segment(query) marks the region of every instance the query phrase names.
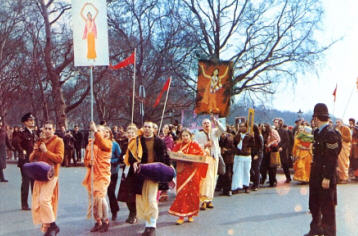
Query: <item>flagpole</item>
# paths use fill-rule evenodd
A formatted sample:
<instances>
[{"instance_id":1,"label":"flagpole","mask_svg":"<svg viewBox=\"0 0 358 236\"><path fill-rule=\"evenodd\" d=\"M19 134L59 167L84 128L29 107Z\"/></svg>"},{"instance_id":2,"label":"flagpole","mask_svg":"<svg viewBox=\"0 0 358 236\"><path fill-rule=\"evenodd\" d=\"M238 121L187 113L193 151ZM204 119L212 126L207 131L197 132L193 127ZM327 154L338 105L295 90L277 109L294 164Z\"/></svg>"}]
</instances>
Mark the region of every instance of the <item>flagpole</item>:
<instances>
[{"instance_id":1,"label":"flagpole","mask_svg":"<svg viewBox=\"0 0 358 236\"><path fill-rule=\"evenodd\" d=\"M134 119L134 111L135 95L135 88L136 72L136 47L134 50L134 66L133 81L133 88L132 103L132 108L131 123L133 123Z\"/></svg>"},{"instance_id":2,"label":"flagpole","mask_svg":"<svg viewBox=\"0 0 358 236\"><path fill-rule=\"evenodd\" d=\"M336 105L336 101L334 101L333 114L334 117L335 115L335 111Z\"/></svg>"},{"instance_id":3,"label":"flagpole","mask_svg":"<svg viewBox=\"0 0 358 236\"><path fill-rule=\"evenodd\" d=\"M352 89L347 103L345 107L344 113L343 114L342 118L343 120L346 113L346 109L347 111L348 106L350 103L353 93L355 88L353 86Z\"/></svg>"},{"instance_id":4,"label":"flagpole","mask_svg":"<svg viewBox=\"0 0 358 236\"><path fill-rule=\"evenodd\" d=\"M160 124L158 131L158 135L160 133L162 125L164 115L166 107L168 96L171 84L172 79L170 76L169 86L167 92L165 101L164 106L162 113Z\"/></svg>"}]
</instances>

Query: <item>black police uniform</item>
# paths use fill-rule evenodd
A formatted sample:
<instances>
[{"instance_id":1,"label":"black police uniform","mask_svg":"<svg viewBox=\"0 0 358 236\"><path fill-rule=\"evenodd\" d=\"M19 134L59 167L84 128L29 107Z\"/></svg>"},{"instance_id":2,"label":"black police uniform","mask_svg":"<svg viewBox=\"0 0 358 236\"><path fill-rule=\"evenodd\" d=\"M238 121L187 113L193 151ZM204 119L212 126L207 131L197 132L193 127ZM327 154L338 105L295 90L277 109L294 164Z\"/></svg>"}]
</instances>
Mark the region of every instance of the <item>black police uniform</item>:
<instances>
[{"instance_id":1,"label":"black police uniform","mask_svg":"<svg viewBox=\"0 0 358 236\"><path fill-rule=\"evenodd\" d=\"M33 130L32 132L26 128L25 127L24 131L20 132L18 136L17 135L13 141L15 148L19 153L18 167L20 168L22 178L21 189L21 205L23 210L29 210L28 201L29 189L31 183L31 191L33 187L33 180L28 177L23 171L23 166L24 164L29 162L29 157L33 149L34 144L37 139L37 135ZM28 113L23 116L21 121L24 122L28 119L30 118L34 118L31 113ZM26 151L26 154L24 155L23 151Z\"/></svg>"},{"instance_id":2,"label":"black police uniform","mask_svg":"<svg viewBox=\"0 0 358 236\"><path fill-rule=\"evenodd\" d=\"M312 221L310 226L311 230L309 235L319 234L330 235L336 235L336 230L335 207L337 203L336 176L336 171L338 156L342 146L341 141L341 137L338 131L335 130L327 125L320 132L320 129L316 129L314 133L313 156L309 186L309 206L312 216ZM322 189L322 180L325 178L330 180L330 185L328 189Z\"/></svg>"}]
</instances>

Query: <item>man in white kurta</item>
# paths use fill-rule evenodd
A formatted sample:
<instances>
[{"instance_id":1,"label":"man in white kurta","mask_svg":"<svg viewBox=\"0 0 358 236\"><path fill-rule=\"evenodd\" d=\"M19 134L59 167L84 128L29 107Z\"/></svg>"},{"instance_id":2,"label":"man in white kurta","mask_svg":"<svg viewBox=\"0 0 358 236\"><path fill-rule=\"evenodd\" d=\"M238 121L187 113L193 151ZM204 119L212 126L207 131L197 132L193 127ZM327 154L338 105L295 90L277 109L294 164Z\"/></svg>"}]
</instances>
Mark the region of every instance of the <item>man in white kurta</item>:
<instances>
[{"instance_id":1,"label":"man in white kurta","mask_svg":"<svg viewBox=\"0 0 358 236\"><path fill-rule=\"evenodd\" d=\"M201 147L205 149L209 153L212 158L209 158L208 168L206 178L201 181L200 188L200 193L201 209L204 210L207 208L212 208L214 207L212 202L213 200L215 190L220 151L219 143L219 139L222 133L225 132L225 128L214 118L212 118L214 126L213 128L210 119L204 119L202 122L202 129L195 136L195 141L197 141Z\"/></svg>"}]
</instances>

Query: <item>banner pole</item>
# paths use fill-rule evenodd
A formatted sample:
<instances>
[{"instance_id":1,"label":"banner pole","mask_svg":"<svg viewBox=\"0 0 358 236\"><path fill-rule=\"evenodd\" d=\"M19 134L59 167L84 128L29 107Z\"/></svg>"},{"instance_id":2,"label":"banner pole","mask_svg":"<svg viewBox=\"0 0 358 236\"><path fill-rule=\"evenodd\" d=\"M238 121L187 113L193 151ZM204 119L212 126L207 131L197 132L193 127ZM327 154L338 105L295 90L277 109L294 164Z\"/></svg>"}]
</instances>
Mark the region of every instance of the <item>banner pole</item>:
<instances>
[{"instance_id":1,"label":"banner pole","mask_svg":"<svg viewBox=\"0 0 358 236\"><path fill-rule=\"evenodd\" d=\"M91 144L91 215L93 215L94 202L93 185L93 172L94 154L94 133L92 132L90 132L90 136L92 141ZM91 66L90 69L90 100L91 106L91 122L95 121L94 120L94 108L93 103L94 98L93 87L93 66ZM92 216L91 218L93 219Z\"/></svg>"},{"instance_id":2,"label":"banner pole","mask_svg":"<svg viewBox=\"0 0 358 236\"><path fill-rule=\"evenodd\" d=\"M168 89L166 96L166 97L163 110L162 113L161 119L158 131L158 134L160 134L163 120L166 107L168 96L171 85L172 78L170 76L170 79Z\"/></svg>"},{"instance_id":3,"label":"banner pole","mask_svg":"<svg viewBox=\"0 0 358 236\"><path fill-rule=\"evenodd\" d=\"M136 47L134 50L134 66L133 81L133 88L132 103L132 108L131 123L133 123L134 119L134 111L135 95L135 88L136 72Z\"/></svg>"}]
</instances>

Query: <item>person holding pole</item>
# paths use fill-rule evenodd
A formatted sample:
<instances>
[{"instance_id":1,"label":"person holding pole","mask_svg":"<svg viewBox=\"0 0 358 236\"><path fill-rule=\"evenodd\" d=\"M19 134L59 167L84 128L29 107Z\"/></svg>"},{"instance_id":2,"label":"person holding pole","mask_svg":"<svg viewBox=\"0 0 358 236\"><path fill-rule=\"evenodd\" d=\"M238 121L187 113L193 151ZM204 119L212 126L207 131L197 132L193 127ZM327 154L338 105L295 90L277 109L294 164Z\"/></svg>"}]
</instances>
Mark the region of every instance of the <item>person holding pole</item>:
<instances>
[{"instance_id":1,"label":"person holding pole","mask_svg":"<svg viewBox=\"0 0 358 236\"><path fill-rule=\"evenodd\" d=\"M110 163L112 152L112 142L110 139L110 128L101 125L97 126L94 122L90 122L90 129L94 134L94 140L90 140L86 150L84 163L87 168L87 173L82 183L86 188L88 190L89 202L87 217L90 218L93 210L93 215L96 222L91 232L101 231L99 232L107 232L109 227L108 210L108 204L106 198L108 187L110 183L111 171L111 163ZM91 155L92 143L93 141L93 160L91 160ZM91 186L91 181L93 181L93 190ZM93 196L93 204L92 201L92 194Z\"/></svg>"},{"instance_id":2,"label":"person holding pole","mask_svg":"<svg viewBox=\"0 0 358 236\"><path fill-rule=\"evenodd\" d=\"M214 116L211 116L211 121L208 119L204 119L202 122L202 129L195 137L195 141L197 141L201 147L209 153L211 158L209 157L207 174L201 183L200 190L200 194L201 210L205 210L207 208L214 208L213 201L216 183L219 158L220 152L219 139L222 133L227 129L221 125ZM212 121L216 126L212 127Z\"/></svg>"}]
</instances>

